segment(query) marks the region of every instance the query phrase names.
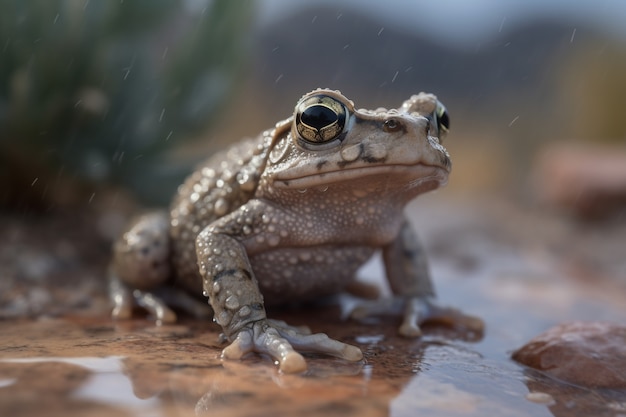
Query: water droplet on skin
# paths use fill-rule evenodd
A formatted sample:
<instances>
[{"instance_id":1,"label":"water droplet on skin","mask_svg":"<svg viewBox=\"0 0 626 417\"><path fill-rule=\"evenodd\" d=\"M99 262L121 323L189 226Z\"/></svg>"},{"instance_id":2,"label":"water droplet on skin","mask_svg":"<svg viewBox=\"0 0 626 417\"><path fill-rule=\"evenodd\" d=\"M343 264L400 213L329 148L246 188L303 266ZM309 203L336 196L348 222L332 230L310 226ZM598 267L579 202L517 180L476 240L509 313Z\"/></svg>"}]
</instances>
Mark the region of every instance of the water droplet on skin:
<instances>
[{"instance_id":1,"label":"water droplet on skin","mask_svg":"<svg viewBox=\"0 0 626 417\"><path fill-rule=\"evenodd\" d=\"M298 192L302 194L306 193L307 191L307 189L299 189Z\"/></svg>"},{"instance_id":2,"label":"water droplet on skin","mask_svg":"<svg viewBox=\"0 0 626 417\"><path fill-rule=\"evenodd\" d=\"M272 163L276 163L280 161L286 155L288 147L288 142L284 140L283 141L279 141L274 147L270 153L269 158Z\"/></svg>"},{"instance_id":3,"label":"water droplet on skin","mask_svg":"<svg viewBox=\"0 0 626 417\"><path fill-rule=\"evenodd\" d=\"M245 191L251 191L254 189L255 185L254 177L247 172L243 171L242 171L238 173L237 177L237 181L240 185L240 188Z\"/></svg>"},{"instance_id":4,"label":"water droplet on skin","mask_svg":"<svg viewBox=\"0 0 626 417\"><path fill-rule=\"evenodd\" d=\"M225 169L222 173L222 178L225 182L229 182L231 181L233 177L233 173L229 169Z\"/></svg>"},{"instance_id":5,"label":"water droplet on skin","mask_svg":"<svg viewBox=\"0 0 626 417\"><path fill-rule=\"evenodd\" d=\"M217 282L216 281L213 285L213 292L216 294L220 292L221 288L219 283Z\"/></svg>"},{"instance_id":6,"label":"water droplet on skin","mask_svg":"<svg viewBox=\"0 0 626 417\"><path fill-rule=\"evenodd\" d=\"M216 202L214 206L214 211L216 215L221 216L225 215L228 211L228 202L223 198L219 198Z\"/></svg>"},{"instance_id":7,"label":"water droplet on skin","mask_svg":"<svg viewBox=\"0 0 626 417\"><path fill-rule=\"evenodd\" d=\"M238 298L236 296L232 295L233 296L229 296L225 301L225 307L230 310L234 310L238 308L240 306Z\"/></svg>"},{"instance_id":8,"label":"water droplet on skin","mask_svg":"<svg viewBox=\"0 0 626 417\"><path fill-rule=\"evenodd\" d=\"M362 146L360 145L354 145L345 148L341 150L340 154L343 160L347 162L351 162L357 159L360 155L362 150Z\"/></svg>"},{"instance_id":9,"label":"water droplet on skin","mask_svg":"<svg viewBox=\"0 0 626 417\"><path fill-rule=\"evenodd\" d=\"M221 325L221 326L225 326L229 324L231 320L231 316L228 312L224 311L219 314L217 319L217 323Z\"/></svg>"}]
</instances>

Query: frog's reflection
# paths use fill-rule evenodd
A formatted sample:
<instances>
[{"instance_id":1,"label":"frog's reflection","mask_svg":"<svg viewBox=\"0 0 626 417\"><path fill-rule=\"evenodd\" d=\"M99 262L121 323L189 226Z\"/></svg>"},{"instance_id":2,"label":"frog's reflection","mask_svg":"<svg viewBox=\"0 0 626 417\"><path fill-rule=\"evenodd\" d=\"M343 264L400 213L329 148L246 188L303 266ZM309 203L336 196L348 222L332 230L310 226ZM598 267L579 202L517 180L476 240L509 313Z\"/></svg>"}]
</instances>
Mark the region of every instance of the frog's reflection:
<instances>
[{"instance_id":1,"label":"frog's reflection","mask_svg":"<svg viewBox=\"0 0 626 417\"><path fill-rule=\"evenodd\" d=\"M163 402L187 412L194 411L196 415L217 415L228 410L229 415L247 414L251 409L260 415L297 415L297 413L314 411L325 414L340 411L344 414L351 413L366 415L365 410L373 409L384 410L412 375L416 365L410 365L407 361L420 362L420 356L414 354L412 358L402 359L401 364L407 368L398 367L388 376L378 375L383 366L374 366L363 362L353 363L326 358L308 356L309 370L303 375L280 374L270 359L259 360L259 356L253 356L241 361L225 361L220 366L182 366L152 363L147 365L139 356L123 359L124 372L131 380L135 395L142 398L158 396ZM368 353L373 357L382 353L374 349Z\"/></svg>"},{"instance_id":2,"label":"frog's reflection","mask_svg":"<svg viewBox=\"0 0 626 417\"><path fill-rule=\"evenodd\" d=\"M618 390L600 389L590 389L558 381L536 370L526 369L524 373L526 378L526 382L530 395L530 399L539 398L539 402L544 403L551 413L556 417L617 416L626 414L626 392Z\"/></svg>"},{"instance_id":3,"label":"frog's reflection","mask_svg":"<svg viewBox=\"0 0 626 417\"><path fill-rule=\"evenodd\" d=\"M349 336L359 341L364 351L365 361L355 363L319 356L307 356L308 370L305 374L293 375L279 373L270 358L252 355L241 361L219 361L217 357L208 361L194 361L183 363L148 362L142 356L132 356L123 360L124 372L132 382L134 393L141 398L158 396L163 403L175 408L181 412L199 415L248 415L252 409L257 415L297 415L305 412L323 415L389 415L390 405L408 383L421 370L424 351L433 343L397 337L394 326L384 325L375 329L386 329L382 333L364 337ZM350 329L363 335L372 334L373 327L366 325L350 325ZM454 340L454 330L433 330L446 333L440 340L452 335Z\"/></svg>"}]
</instances>

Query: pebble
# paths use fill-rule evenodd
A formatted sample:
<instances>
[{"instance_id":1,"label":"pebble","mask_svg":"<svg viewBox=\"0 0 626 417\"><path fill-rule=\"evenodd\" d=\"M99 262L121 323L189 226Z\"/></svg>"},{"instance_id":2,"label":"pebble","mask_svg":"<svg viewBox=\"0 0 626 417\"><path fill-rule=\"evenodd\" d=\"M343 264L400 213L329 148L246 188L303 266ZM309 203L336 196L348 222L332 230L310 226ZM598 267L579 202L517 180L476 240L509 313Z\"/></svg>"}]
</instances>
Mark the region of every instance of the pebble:
<instances>
[{"instance_id":1,"label":"pebble","mask_svg":"<svg viewBox=\"0 0 626 417\"><path fill-rule=\"evenodd\" d=\"M626 207L626 149L622 147L611 147L587 144L561 143L547 146L537 159L533 172L535 191L541 201L551 206L566 208L581 218L601 218L613 213L621 213Z\"/></svg>"},{"instance_id":2,"label":"pebble","mask_svg":"<svg viewBox=\"0 0 626 417\"><path fill-rule=\"evenodd\" d=\"M513 359L525 365L542 371L558 379L584 387L595 388L626 389L626 326L619 325L606 322L572 322L556 326L534 338L512 354Z\"/></svg>"},{"instance_id":3,"label":"pebble","mask_svg":"<svg viewBox=\"0 0 626 417\"><path fill-rule=\"evenodd\" d=\"M526 399L529 401L537 404L550 405L554 404L555 402L554 398L550 394L542 392L531 392L526 395Z\"/></svg>"}]
</instances>

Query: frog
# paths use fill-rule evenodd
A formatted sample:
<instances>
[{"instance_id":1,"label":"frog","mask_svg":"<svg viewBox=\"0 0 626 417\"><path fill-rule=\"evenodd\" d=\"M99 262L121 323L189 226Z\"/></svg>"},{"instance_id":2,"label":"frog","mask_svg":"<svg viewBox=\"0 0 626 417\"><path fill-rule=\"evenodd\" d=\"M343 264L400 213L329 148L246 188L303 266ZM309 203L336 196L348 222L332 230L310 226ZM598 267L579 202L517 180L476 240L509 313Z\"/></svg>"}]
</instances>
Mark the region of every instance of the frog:
<instances>
[{"instance_id":1,"label":"frog","mask_svg":"<svg viewBox=\"0 0 626 417\"><path fill-rule=\"evenodd\" d=\"M334 89L316 89L300 97L291 116L252 139L244 139L204 161L179 188L168 211L156 211L138 217L114 244L109 276L114 319L131 318L135 306L145 307L160 323L172 323L177 318L172 306L179 306L199 316L212 317L223 331L222 359L239 359L254 351L274 358L283 373L299 373L308 369L304 352L328 355L348 361L363 361L361 348L267 316L266 308L283 304L295 304L321 299L358 287L357 272L375 253L381 253L392 298L403 306L399 335L419 338L424 321L436 319L481 328L482 322L455 309L438 305L430 275L426 254L403 210L407 204L419 195L446 185L451 168L451 157L442 143L451 125L447 109L435 95L423 92L411 96L397 108L357 109L353 101ZM357 318L385 309L387 299L366 301L352 313ZM208 297L208 304L199 302L192 295Z\"/></svg>"}]
</instances>

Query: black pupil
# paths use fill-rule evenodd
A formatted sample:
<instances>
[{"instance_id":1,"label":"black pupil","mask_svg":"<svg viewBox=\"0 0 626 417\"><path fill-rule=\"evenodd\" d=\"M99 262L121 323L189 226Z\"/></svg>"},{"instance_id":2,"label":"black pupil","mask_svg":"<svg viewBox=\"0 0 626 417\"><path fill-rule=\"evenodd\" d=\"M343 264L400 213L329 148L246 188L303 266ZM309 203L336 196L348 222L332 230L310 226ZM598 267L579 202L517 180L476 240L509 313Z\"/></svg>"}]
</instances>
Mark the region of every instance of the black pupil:
<instances>
[{"instance_id":1,"label":"black pupil","mask_svg":"<svg viewBox=\"0 0 626 417\"><path fill-rule=\"evenodd\" d=\"M320 105L314 105L307 108L302 112L301 117L302 122L309 126L319 130L325 127L330 125L338 120L338 115L332 110L327 107Z\"/></svg>"}]
</instances>

